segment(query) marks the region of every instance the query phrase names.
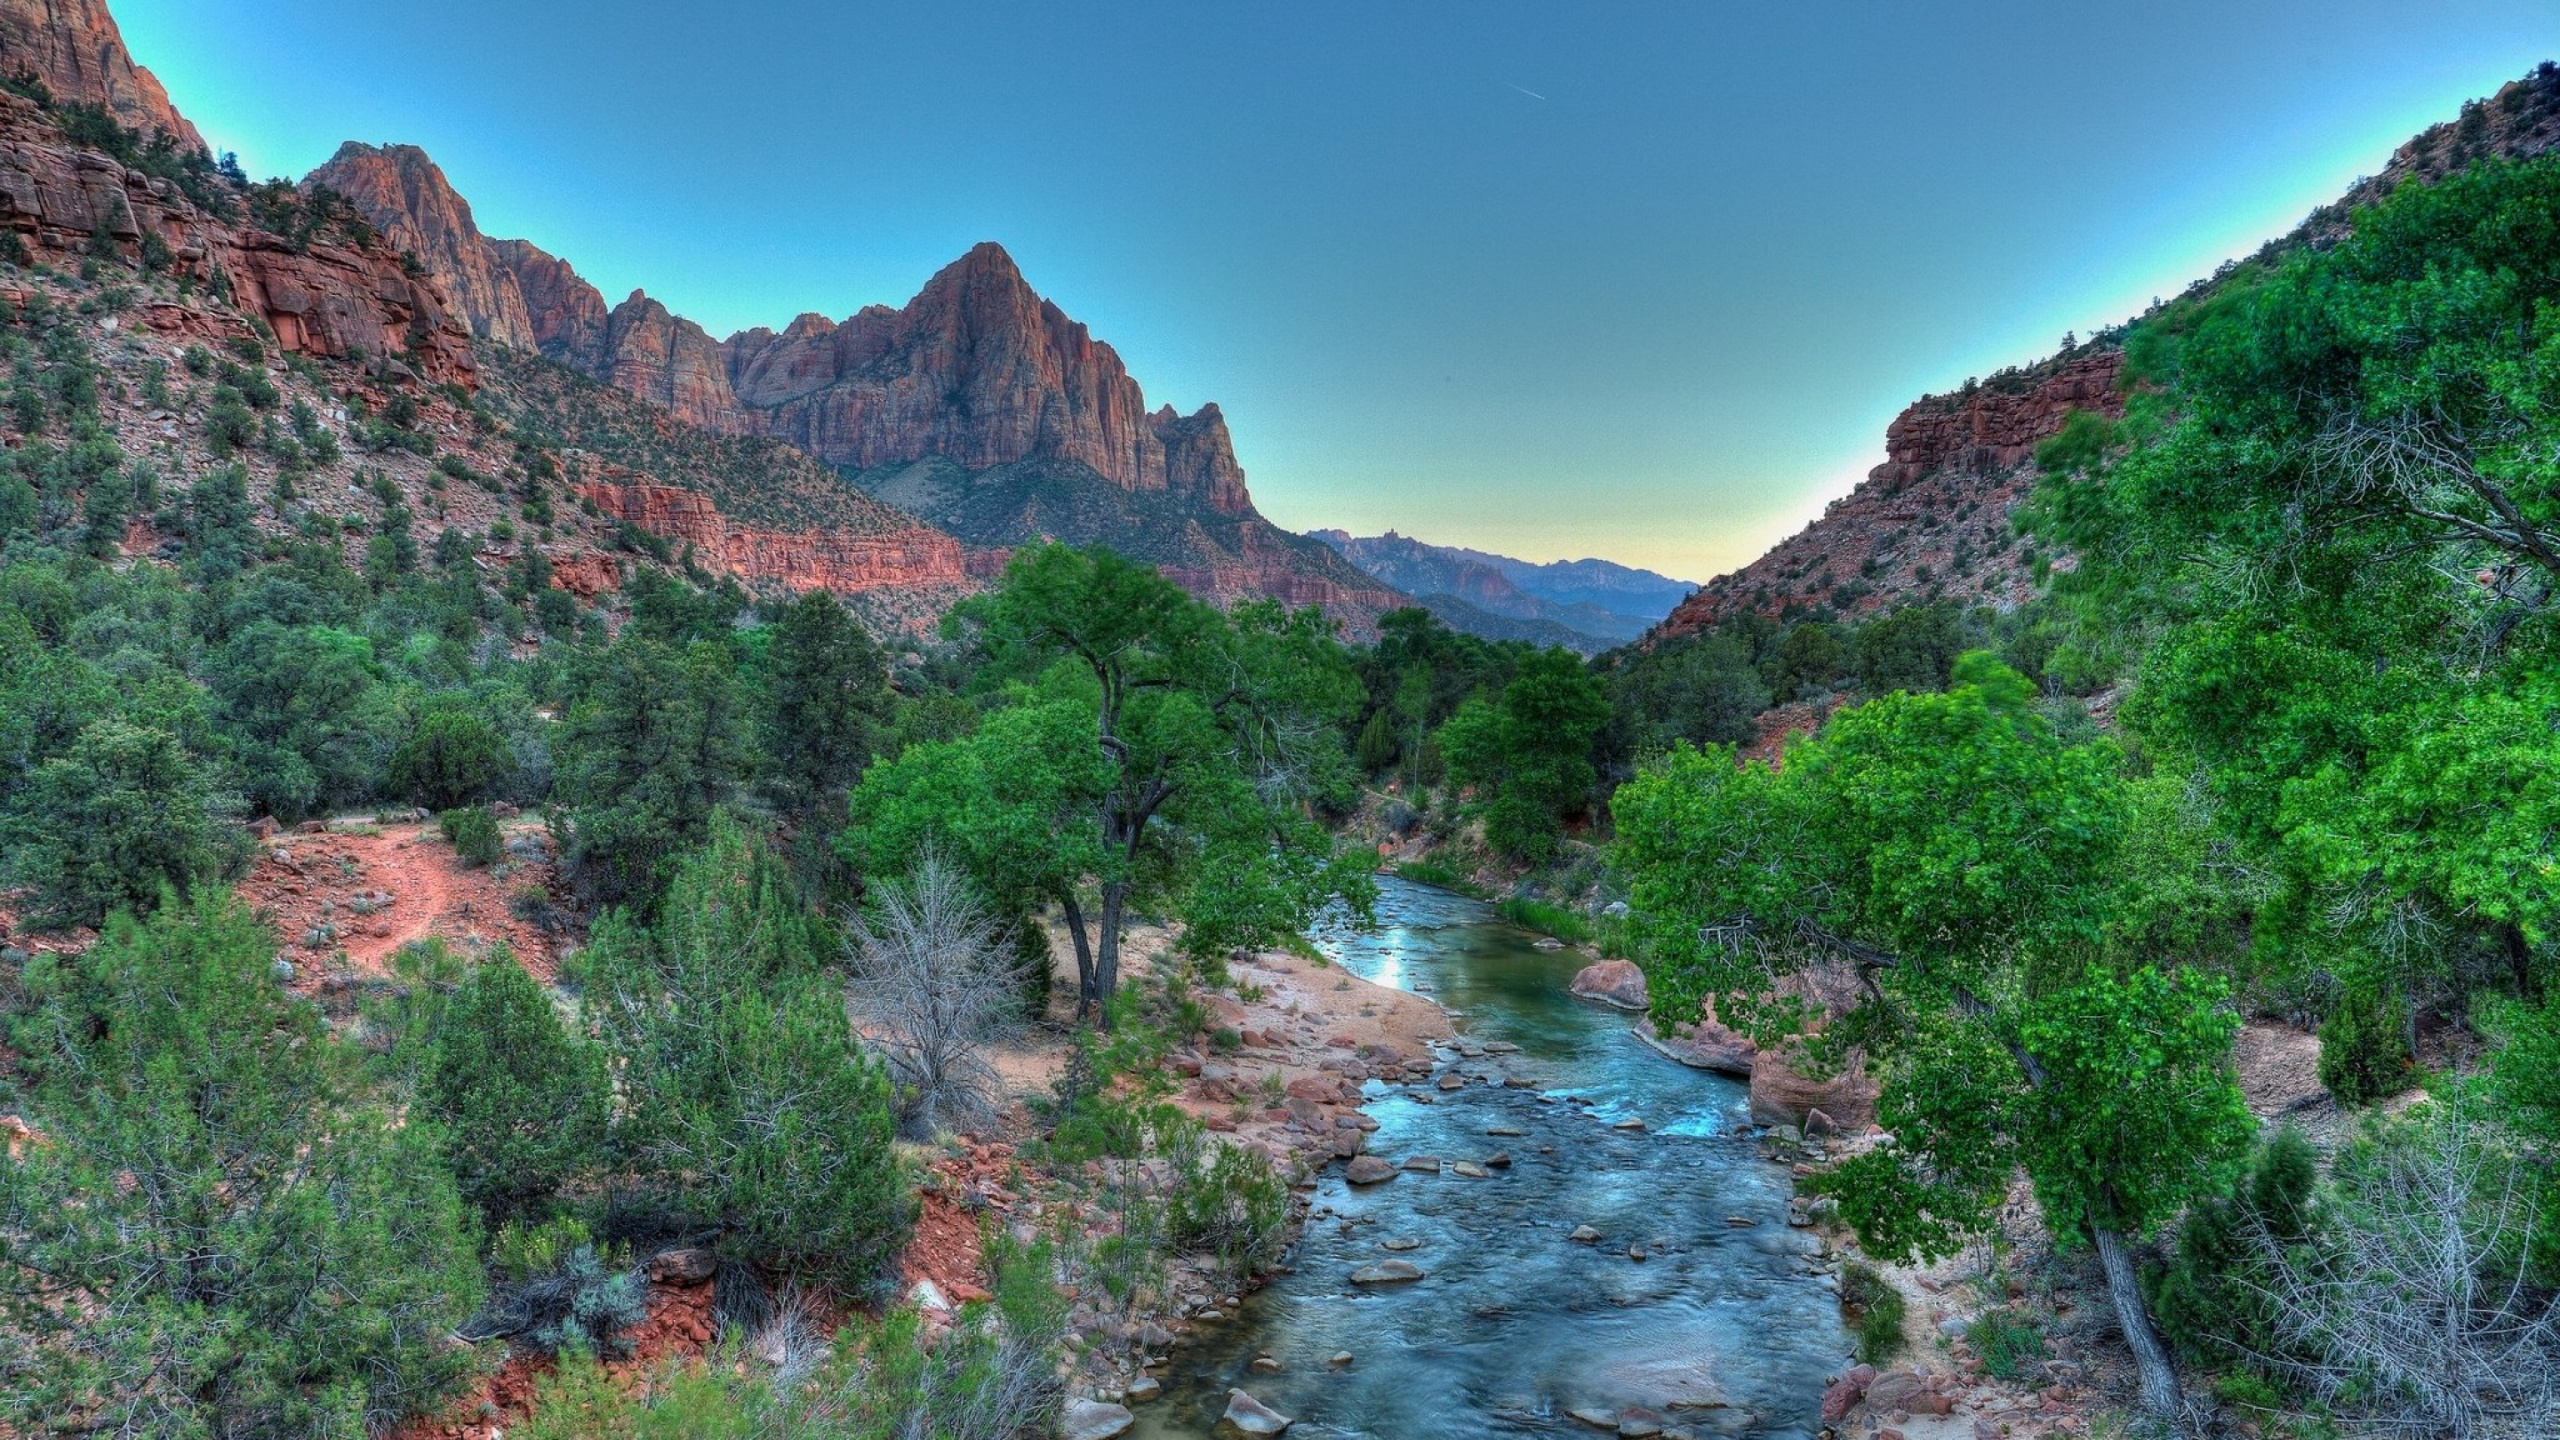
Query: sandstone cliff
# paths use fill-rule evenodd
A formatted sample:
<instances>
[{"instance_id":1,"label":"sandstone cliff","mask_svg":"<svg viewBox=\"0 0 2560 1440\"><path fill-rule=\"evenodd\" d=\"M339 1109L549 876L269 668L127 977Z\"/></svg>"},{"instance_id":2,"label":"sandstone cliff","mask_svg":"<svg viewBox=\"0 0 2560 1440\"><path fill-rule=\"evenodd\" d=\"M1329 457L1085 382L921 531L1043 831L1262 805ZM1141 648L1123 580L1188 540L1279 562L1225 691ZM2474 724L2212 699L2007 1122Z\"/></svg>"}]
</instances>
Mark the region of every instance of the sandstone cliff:
<instances>
[{"instance_id":1,"label":"sandstone cliff","mask_svg":"<svg viewBox=\"0 0 2560 1440\"><path fill-rule=\"evenodd\" d=\"M1322 606L1361 634L1405 597L1317 546L1276 530L1255 509L1223 415L1213 403L1185 416L1166 406L1151 411L1115 350L1032 289L1003 247L983 243L935 275L905 307L869 306L840 321L805 313L780 331L759 326L720 340L639 290L612 307L568 265L526 242L486 238L441 172L419 150L350 143L305 182L344 194L447 284L473 332L499 345L532 350L714 435L773 438L842 471L972 545L996 550L1043 537L1114 545L1217 601L1256 596ZM718 502L733 521L750 498L730 493ZM905 470L922 464L922 489Z\"/></svg>"},{"instance_id":2,"label":"sandstone cliff","mask_svg":"<svg viewBox=\"0 0 2560 1440\"><path fill-rule=\"evenodd\" d=\"M166 131L190 149L204 149L204 141L192 125L176 112L160 82L147 70L134 63L104 0L0 0L0 74L34 74L59 101L99 105L122 125L141 132Z\"/></svg>"},{"instance_id":3,"label":"sandstone cliff","mask_svg":"<svg viewBox=\"0 0 2560 1440\"><path fill-rule=\"evenodd\" d=\"M535 346L534 329L513 270L502 267L494 250L481 236L470 209L423 150L407 145L376 147L349 141L309 178L352 200L394 246L411 253L437 278L475 336L522 348Z\"/></svg>"},{"instance_id":4,"label":"sandstone cliff","mask_svg":"<svg viewBox=\"0 0 2560 1440\"><path fill-rule=\"evenodd\" d=\"M2059 431L2073 410L2119 416L2121 351L2091 345L1952 395L1925 397L1901 413L1887 429L1887 456L1851 494L1830 504L1823 516L1739 571L1717 577L1674 609L1654 633L1665 638L1690 633L1747 610L1777 617L1825 606L1845 615L1865 614L1911 599L1942 598L2007 607L2027 599L2034 589L2033 555L2012 529L2011 513L2033 487L2033 448Z\"/></svg>"}]
</instances>

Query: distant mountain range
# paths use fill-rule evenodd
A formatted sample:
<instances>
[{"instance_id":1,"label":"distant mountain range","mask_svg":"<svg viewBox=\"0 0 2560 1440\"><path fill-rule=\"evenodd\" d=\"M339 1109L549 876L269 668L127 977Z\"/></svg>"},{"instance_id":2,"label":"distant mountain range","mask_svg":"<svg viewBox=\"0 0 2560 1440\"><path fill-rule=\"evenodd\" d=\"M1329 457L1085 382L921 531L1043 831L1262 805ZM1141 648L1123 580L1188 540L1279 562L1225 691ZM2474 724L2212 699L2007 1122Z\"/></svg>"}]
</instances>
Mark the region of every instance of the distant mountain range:
<instances>
[{"instance_id":1,"label":"distant mountain range","mask_svg":"<svg viewBox=\"0 0 2560 1440\"><path fill-rule=\"evenodd\" d=\"M1452 628L1494 639L1519 639L1595 653L1635 639L1666 617L1697 587L1693 583L1598 559L1536 563L1467 548L1431 544L1390 531L1375 537L1356 537L1336 528L1308 532L1372 578L1412 595Z\"/></svg>"}]
</instances>

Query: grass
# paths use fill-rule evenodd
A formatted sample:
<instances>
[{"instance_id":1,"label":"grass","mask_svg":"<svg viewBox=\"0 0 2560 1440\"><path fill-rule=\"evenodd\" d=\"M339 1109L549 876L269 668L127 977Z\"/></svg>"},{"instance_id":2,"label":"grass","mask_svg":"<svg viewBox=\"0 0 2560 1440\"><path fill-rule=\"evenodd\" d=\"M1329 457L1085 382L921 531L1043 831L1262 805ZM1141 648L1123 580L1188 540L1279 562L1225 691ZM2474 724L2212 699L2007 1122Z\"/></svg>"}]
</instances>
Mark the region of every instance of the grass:
<instances>
[{"instance_id":1,"label":"grass","mask_svg":"<svg viewBox=\"0 0 2560 1440\"><path fill-rule=\"evenodd\" d=\"M1591 919L1568 907L1526 897L1514 896L1502 900L1497 908L1504 919L1522 928L1548 935L1571 944L1584 944L1595 940L1600 931Z\"/></svg>"},{"instance_id":2,"label":"grass","mask_svg":"<svg viewBox=\"0 0 2560 1440\"><path fill-rule=\"evenodd\" d=\"M1840 1299L1857 1332L1859 1358L1866 1363L1880 1365L1901 1348L1907 1304L1905 1298L1872 1266L1853 1260L1842 1267Z\"/></svg>"},{"instance_id":3,"label":"grass","mask_svg":"<svg viewBox=\"0 0 2560 1440\"><path fill-rule=\"evenodd\" d=\"M2046 1357L2043 1328L2033 1317L2015 1309L2006 1307L1985 1312L1967 1331L1967 1339L1982 1362L1986 1372L2003 1381L2014 1381L2032 1364Z\"/></svg>"},{"instance_id":4,"label":"grass","mask_svg":"<svg viewBox=\"0 0 2560 1440\"><path fill-rule=\"evenodd\" d=\"M1454 868L1429 860L1416 860L1397 863L1393 872L1398 878L1483 899L1485 892Z\"/></svg>"}]
</instances>

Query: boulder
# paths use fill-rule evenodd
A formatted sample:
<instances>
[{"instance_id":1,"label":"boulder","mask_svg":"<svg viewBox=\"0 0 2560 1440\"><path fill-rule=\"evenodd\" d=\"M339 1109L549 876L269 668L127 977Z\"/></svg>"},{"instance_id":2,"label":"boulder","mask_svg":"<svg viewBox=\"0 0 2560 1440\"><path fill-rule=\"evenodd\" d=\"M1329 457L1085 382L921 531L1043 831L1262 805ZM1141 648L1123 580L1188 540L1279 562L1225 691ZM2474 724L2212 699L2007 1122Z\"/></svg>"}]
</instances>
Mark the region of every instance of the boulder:
<instances>
[{"instance_id":1,"label":"boulder","mask_svg":"<svg viewBox=\"0 0 2560 1440\"><path fill-rule=\"evenodd\" d=\"M1923 1394L1924 1386L1922 1378L1912 1371L1896 1369L1877 1375L1866 1387L1864 1397L1872 1413L1883 1414L1910 1408L1909 1402Z\"/></svg>"},{"instance_id":2,"label":"boulder","mask_svg":"<svg viewBox=\"0 0 2560 1440\"><path fill-rule=\"evenodd\" d=\"M1585 968L1576 975L1571 985L1571 993L1582 998L1597 1000L1626 1010L1641 1011L1649 1007L1649 999L1645 977L1641 969L1632 962L1624 960L1604 960Z\"/></svg>"},{"instance_id":3,"label":"boulder","mask_svg":"<svg viewBox=\"0 0 2560 1440\"><path fill-rule=\"evenodd\" d=\"M1068 1402L1061 1417L1061 1440L1112 1440L1128 1431L1134 1422L1133 1414L1122 1405L1085 1398L1076 1398Z\"/></svg>"},{"instance_id":4,"label":"boulder","mask_svg":"<svg viewBox=\"0 0 2560 1440\"><path fill-rule=\"evenodd\" d=\"M1880 1085L1867 1074L1862 1052L1853 1052L1849 1061L1838 1073L1826 1079L1816 1079L1796 1069L1778 1051L1762 1050L1753 1059L1749 1084L1749 1110L1756 1124L1804 1126L1813 1111L1820 1110L1828 1124L1854 1134L1874 1122Z\"/></svg>"},{"instance_id":5,"label":"boulder","mask_svg":"<svg viewBox=\"0 0 2560 1440\"><path fill-rule=\"evenodd\" d=\"M1378 1156L1367 1154L1354 1156L1346 1165L1345 1176L1348 1182L1355 1185L1372 1185L1391 1180L1398 1173L1397 1168Z\"/></svg>"},{"instance_id":6,"label":"boulder","mask_svg":"<svg viewBox=\"0 0 2560 1440\"><path fill-rule=\"evenodd\" d=\"M1349 1277L1350 1283L1362 1286L1408 1283L1425 1278L1428 1272L1408 1261L1400 1259L1389 1259L1355 1270Z\"/></svg>"},{"instance_id":7,"label":"boulder","mask_svg":"<svg viewBox=\"0 0 2560 1440\"><path fill-rule=\"evenodd\" d=\"M696 1248L687 1248L662 1252L649 1260L645 1268L646 1278L653 1284L698 1283L712 1279L717 1267L717 1257L711 1250Z\"/></svg>"},{"instance_id":8,"label":"boulder","mask_svg":"<svg viewBox=\"0 0 2560 1440\"><path fill-rule=\"evenodd\" d=\"M1131 1380L1123 1395L1124 1403L1133 1404L1144 1403L1159 1398L1162 1393L1162 1384L1155 1377L1142 1373Z\"/></svg>"},{"instance_id":9,"label":"boulder","mask_svg":"<svg viewBox=\"0 0 2560 1440\"><path fill-rule=\"evenodd\" d=\"M1292 1418L1281 1415L1241 1389L1230 1389L1227 1405L1216 1426L1216 1434L1229 1440L1263 1440L1281 1435L1295 1423Z\"/></svg>"}]
</instances>

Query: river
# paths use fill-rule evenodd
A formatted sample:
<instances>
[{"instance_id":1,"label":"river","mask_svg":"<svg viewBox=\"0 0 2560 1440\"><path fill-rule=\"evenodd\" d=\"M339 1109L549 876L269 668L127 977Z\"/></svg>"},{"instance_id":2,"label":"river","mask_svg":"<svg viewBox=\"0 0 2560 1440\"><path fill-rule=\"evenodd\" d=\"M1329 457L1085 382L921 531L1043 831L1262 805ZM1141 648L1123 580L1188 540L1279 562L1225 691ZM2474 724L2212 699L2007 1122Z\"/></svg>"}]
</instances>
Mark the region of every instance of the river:
<instances>
[{"instance_id":1,"label":"river","mask_svg":"<svg viewBox=\"0 0 2560 1440\"><path fill-rule=\"evenodd\" d=\"M1647 1407L1701 1436L1810 1437L1824 1380L1844 1368L1851 1345L1810 1236L1785 1225L1788 1172L1759 1157L1739 1083L1665 1060L1629 1034L1627 1015L1568 996L1579 953L1541 949L1480 901L1383 878L1374 932L1328 927L1313 937L1332 961L1371 981L1430 995L1459 1018L1464 1073L1505 1078L1456 1090L1369 1082L1372 1152L1395 1163L1419 1154L1479 1164L1505 1151L1513 1162L1482 1177L1408 1172L1377 1186L1352 1188L1330 1167L1287 1272L1247 1300L1233 1322L1195 1331L1163 1369L1164 1397L1138 1408L1137 1437L1208 1437L1233 1385L1297 1420L1292 1436L1417 1440L1495 1435L1595 1435L1567 1411ZM1419 1282L1363 1288L1347 1282L1352 1271L1396 1258L1428 1272ZM1280 1362L1278 1374L1252 1370L1259 1355ZM1583 1225L1600 1232L1596 1243L1569 1239Z\"/></svg>"}]
</instances>

